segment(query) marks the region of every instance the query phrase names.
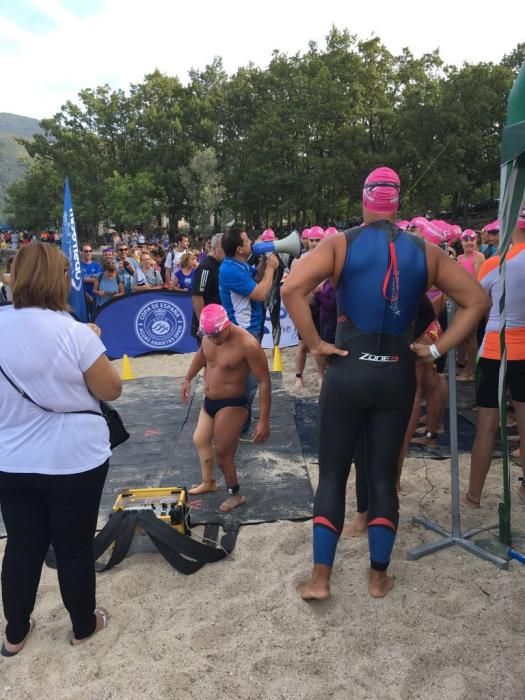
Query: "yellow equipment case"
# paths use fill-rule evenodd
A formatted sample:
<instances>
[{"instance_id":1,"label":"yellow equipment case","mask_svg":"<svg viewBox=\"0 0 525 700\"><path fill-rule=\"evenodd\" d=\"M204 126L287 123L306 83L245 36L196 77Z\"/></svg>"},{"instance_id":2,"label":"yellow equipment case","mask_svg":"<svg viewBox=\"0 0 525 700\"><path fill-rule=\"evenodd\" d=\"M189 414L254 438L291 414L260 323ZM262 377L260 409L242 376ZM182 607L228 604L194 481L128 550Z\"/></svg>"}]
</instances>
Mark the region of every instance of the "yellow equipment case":
<instances>
[{"instance_id":1,"label":"yellow equipment case","mask_svg":"<svg viewBox=\"0 0 525 700\"><path fill-rule=\"evenodd\" d=\"M218 542L219 524L206 522L201 542L192 537L187 491L185 487L168 487L166 488L147 488L127 489L119 494L114 505L108 521L94 539L95 567L97 571L106 571L122 561L130 551L151 551L151 543L176 570L187 575L199 570L204 564L222 560L232 552L235 546L239 526L235 523L227 526L223 524L224 533ZM56 568L54 553L50 550L46 558L47 565ZM108 550L109 556L106 561L98 561ZM149 549L144 548L145 541L149 545Z\"/></svg>"},{"instance_id":2,"label":"yellow equipment case","mask_svg":"<svg viewBox=\"0 0 525 700\"><path fill-rule=\"evenodd\" d=\"M184 535L189 533L189 509L187 503L187 490L181 486L173 488L144 488L130 489L120 493L113 507L113 511L152 511L156 517Z\"/></svg>"}]
</instances>

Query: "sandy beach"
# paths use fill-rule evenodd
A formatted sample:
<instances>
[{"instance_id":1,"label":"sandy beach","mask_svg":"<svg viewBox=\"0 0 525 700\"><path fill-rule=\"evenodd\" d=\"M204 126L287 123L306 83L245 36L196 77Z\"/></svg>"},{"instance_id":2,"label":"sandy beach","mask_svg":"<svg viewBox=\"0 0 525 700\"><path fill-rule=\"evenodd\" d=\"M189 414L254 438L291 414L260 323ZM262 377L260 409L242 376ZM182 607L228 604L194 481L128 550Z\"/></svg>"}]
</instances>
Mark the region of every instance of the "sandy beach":
<instances>
[{"instance_id":1,"label":"sandy beach","mask_svg":"<svg viewBox=\"0 0 525 700\"><path fill-rule=\"evenodd\" d=\"M455 547L417 561L406 561L406 550L437 537L410 523L412 516L421 513L448 527L450 508L450 462L408 458L403 476L400 527L390 571L396 580L393 592L384 600L373 600L367 593L368 548L366 539L341 540L334 570L331 600L311 605L301 601L293 587L311 568L311 522L280 522L242 527L232 557L186 577L173 570L158 554L135 554L98 579L98 601L113 614L107 629L79 647L69 646L70 622L60 598L55 570L44 569L34 614L36 626L22 654L12 659L0 658L0 698L71 700L174 698L261 700L331 698L338 699L523 699L525 695L524 657L525 643L525 567L513 561L505 572ZM464 512L464 529L496 523L501 489L501 460L496 460L489 474L482 509ZM191 355L154 355L131 360L135 376L183 376ZM285 386L294 390L293 348L282 352ZM310 359L305 374L305 396L317 394L317 380ZM525 507L514 503L513 528L525 532ZM468 476L469 456L460 456L462 485ZM347 511L350 517L354 508L353 479L351 475ZM314 487L317 479L317 464L306 464ZM513 489L517 483L518 467L513 466Z\"/></svg>"}]
</instances>

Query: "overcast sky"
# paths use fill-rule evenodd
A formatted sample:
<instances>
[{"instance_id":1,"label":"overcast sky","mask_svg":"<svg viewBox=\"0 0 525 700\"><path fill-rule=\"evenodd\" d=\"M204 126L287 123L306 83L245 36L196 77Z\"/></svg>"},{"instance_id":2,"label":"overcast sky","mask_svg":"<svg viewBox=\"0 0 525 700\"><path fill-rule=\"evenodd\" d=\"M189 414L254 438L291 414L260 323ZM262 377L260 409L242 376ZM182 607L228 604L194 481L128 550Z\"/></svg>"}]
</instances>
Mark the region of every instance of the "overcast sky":
<instances>
[{"instance_id":1,"label":"overcast sky","mask_svg":"<svg viewBox=\"0 0 525 700\"><path fill-rule=\"evenodd\" d=\"M306 51L311 40L323 47L331 26L347 30L363 39L378 35L394 54L407 45L416 56L439 47L443 59L448 63L498 61L525 38L525 0L442 0L435 2L420 0L317 0L157 0L0 0L0 111L40 118L55 114L66 100L76 101L80 89L108 83L114 88L126 89L156 68L185 82L190 67L201 68L220 55L229 74L250 61L259 66L267 66L274 48L288 54Z\"/></svg>"}]
</instances>

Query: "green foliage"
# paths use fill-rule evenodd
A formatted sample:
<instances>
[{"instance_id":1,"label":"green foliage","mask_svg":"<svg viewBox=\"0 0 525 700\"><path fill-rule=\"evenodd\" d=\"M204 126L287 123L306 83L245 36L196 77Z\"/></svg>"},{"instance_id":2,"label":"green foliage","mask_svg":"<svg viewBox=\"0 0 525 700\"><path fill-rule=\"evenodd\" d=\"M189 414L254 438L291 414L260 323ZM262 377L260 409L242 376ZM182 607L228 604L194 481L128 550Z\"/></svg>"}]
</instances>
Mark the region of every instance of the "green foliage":
<instances>
[{"instance_id":1,"label":"green foliage","mask_svg":"<svg viewBox=\"0 0 525 700\"><path fill-rule=\"evenodd\" d=\"M5 207L8 221L15 225L30 229L37 229L58 223L62 217L62 209L64 181L55 171L51 162L37 157L31 165L27 176L12 184L8 191Z\"/></svg>"},{"instance_id":2,"label":"green foliage","mask_svg":"<svg viewBox=\"0 0 525 700\"><path fill-rule=\"evenodd\" d=\"M227 209L239 220L257 227L295 222L326 224L360 214L360 187L368 170L384 163L400 170L403 186L403 215L452 206L459 209L476 198L497 194L499 175L499 144L511 82L525 57L525 44L520 44L500 62L444 66L438 51L416 57L407 49L394 56L377 37L363 41L333 26L322 49L312 42L305 53L290 56L276 51L266 70L249 64L228 77L219 57L202 70L191 70L186 87L178 79L155 71L125 93L107 85L80 92L77 103L69 102L54 117L41 121L43 133L22 144L34 161L26 177L11 188L8 202L12 221L45 224L60 208L64 175L70 176L79 231L93 231L99 221L110 220L119 226L146 223L163 211L169 215L172 229L182 215L204 233Z\"/></svg>"},{"instance_id":3,"label":"green foliage","mask_svg":"<svg viewBox=\"0 0 525 700\"><path fill-rule=\"evenodd\" d=\"M121 175L115 171L112 176L106 179L105 184L106 199L104 208L111 213L111 219L124 226L129 227L148 221L161 213L161 202L157 197L158 191L153 174L145 171L140 172L135 175Z\"/></svg>"},{"instance_id":4,"label":"green foliage","mask_svg":"<svg viewBox=\"0 0 525 700\"><path fill-rule=\"evenodd\" d=\"M218 161L214 149L210 147L196 153L192 158L188 166L181 166L180 171L180 179L189 202L188 207L190 224L201 233L207 234L212 232L214 227L212 221L215 217L224 199L225 191L222 182L222 177L218 168Z\"/></svg>"}]
</instances>

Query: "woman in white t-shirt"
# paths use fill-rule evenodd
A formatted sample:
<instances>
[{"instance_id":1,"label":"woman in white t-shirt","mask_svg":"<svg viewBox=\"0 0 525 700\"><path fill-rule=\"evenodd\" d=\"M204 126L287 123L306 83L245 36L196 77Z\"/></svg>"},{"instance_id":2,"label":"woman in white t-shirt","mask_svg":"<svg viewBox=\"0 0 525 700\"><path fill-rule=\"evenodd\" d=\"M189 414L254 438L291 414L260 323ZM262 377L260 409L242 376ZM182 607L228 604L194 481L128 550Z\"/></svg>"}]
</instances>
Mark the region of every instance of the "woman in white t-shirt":
<instances>
[{"instance_id":1,"label":"woman in white t-shirt","mask_svg":"<svg viewBox=\"0 0 525 700\"><path fill-rule=\"evenodd\" d=\"M7 541L2 568L2 598L7 625L1 651L3 656L13 656L22 650L32 626L31 618L45 555L51 543L55 551L61 595L72 621L73 631L72 644L79 644L104 627L108 618L107 610L96 605L93 543L100 500L111 454L107 424L101 415L70 413L76 411L99 411L98 399L113 400L121 394L121 380L106 356L95 326L78 323L68 313L67 299L70 286L67 260L56 246L37 242L20 249L11 268L13 306L0 314L0 365L0 506L7 534Z\"/></svg>"}]
</instances>

